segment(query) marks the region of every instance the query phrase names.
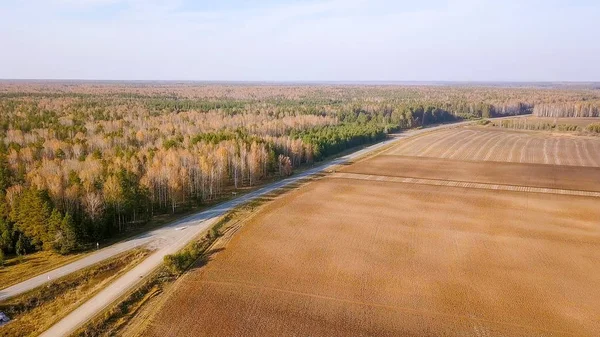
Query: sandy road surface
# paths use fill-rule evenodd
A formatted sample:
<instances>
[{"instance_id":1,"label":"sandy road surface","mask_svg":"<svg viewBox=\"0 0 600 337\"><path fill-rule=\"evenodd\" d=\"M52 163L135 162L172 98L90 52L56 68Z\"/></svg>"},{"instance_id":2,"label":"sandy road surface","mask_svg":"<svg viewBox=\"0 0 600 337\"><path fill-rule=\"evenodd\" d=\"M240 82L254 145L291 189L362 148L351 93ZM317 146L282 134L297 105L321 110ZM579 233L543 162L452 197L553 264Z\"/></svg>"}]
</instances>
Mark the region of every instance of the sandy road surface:
<instances>
[{"instance_id":1,"label":"sandy road surface","mask_svg":"<svg viewBox=\"0 0 600 337\"><path fill-rule=\"evenodd\" d=\"M431 131L446 128L451 128L467 124L471 122L463 122L446 125L442 125L424 129L407 131L393 138L365 148L361 150L339 158L328 163L303 172L290 178L274 183L236 199L224 203L210 209L191 216L169 225L136 238L138 240L148 238L147 242L160 238L166 239L158 250L136 267L115 281L106 288L56 324L40 336L49 337L64 336L68 335L115 301L138 283L143 277L151 272L161 264L164 256L175 252L182 248L200 234L206 230L225 213L242 204L308 177L336 165L342 164L379 149L399 140ZM185 230L174 230L185 226Z\"/></svg>"}]
</instances>

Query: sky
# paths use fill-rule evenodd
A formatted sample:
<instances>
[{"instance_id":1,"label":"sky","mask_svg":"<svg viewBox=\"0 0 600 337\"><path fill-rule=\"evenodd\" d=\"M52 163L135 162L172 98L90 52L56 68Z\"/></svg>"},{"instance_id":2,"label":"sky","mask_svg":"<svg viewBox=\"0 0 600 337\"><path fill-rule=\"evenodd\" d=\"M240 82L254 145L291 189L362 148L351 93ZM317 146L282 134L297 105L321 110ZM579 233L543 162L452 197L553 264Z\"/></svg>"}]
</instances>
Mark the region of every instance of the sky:
<instances>
[{"instance_id":1,"label":"sky","mask_svg":"<svg viewBox=\"0 0 600 337\"><path fill-rule=\"evenodd\" d=\"M269 0L262 1L242 0L226 1L156 0L0 0L0 78L9 79L164 80L223 81L600 81L600 1L592 0Z\"/></svg>"}]
</instances>

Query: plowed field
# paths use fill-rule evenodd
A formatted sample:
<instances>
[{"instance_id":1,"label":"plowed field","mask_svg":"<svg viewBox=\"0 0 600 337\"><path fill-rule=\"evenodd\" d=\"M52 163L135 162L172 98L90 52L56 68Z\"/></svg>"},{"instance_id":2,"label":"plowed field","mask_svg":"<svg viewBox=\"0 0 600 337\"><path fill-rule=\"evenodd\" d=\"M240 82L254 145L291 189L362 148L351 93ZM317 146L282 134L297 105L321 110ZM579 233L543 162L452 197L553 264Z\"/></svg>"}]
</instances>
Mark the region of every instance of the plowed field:
<instances>
[{"instance_id":1,"label":"plowed field","mask_svg":"<svg viewBox=\"0 0 600 337\"><path fill-rule=\"evenodd\" d=\"M354 164L276 199L250 218L222 251L205 266L184 276L154 317L145 334L152 336L599 336L600 329L600 198L593 193L600 192L597 142L586 138L556 137L545 134L461 128L436 132L402 141L385 153ZM551 165L540 164L546 156L552 158ZM553 193L563 189L571 194ZM449 183L428 184L432 181Z\"/></svg>"},{"instance_id":2,"label":"plowed field","mask_svg":"<svg viewBox=\"0 0 600 337\"><path fill-rule=\"evenodd\" d=\"M459 160L525 163L593 167L600 167L600 138L594 137L587 138L568 135L558 135L546 133L540 133L472 128L465 128L461 129L452 129L428 134L412 139L389 151L388 154L395 155L442 158Z\"/></svg>"}]
</instances>

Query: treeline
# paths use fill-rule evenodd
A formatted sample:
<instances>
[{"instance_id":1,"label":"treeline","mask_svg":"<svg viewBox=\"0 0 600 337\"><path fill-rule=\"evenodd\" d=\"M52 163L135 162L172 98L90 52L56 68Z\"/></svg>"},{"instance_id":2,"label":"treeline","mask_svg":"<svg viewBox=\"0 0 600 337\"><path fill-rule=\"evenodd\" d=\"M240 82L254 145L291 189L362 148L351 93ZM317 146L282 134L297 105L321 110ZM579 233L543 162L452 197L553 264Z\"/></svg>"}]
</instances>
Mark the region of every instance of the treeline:
<instances>
[{"instance_id":1,"label":"treeline","mask_svg":"<svg viewBox=\"0 0 600 337\"><path fill-rule=\"evenodd\" d=\"M294 166L335 154L350 147L379 140L385 137L384 128L371 123L363 124L354 123L335 126L316 127L301 133L292 133L283 144L269 138L262 139L240 131L203 134L190 138L171 138L160 147L152 150L126 151L119 149L109 158L105 153L93 152L81 160L62 157L44 158L25 173L11 171L6 147L1 156L4 185L1 209L5 210L0 217L1 247L4 252L20 254L43 249L52 249L62 253L74 251L89 243L109 237L144 223L156 214L191 206L220 197L226 188L237 188L254 185L270 175L290 175Z\"/></svg>"},{"instance_id":2,"label":"treeline","mask_svg":"<svg viewBox=\"0 0 600 337\"><path fill-rule=\"evenodd\" d=\"M56 158L42 160L25 173L12 170L6 154L0 155L4 188L0 197L0 223L1 249L6 252L20 254L43 249L52 249L62 253L67 253L77 249L86 243L109 237L144 223L153 215L195 205L218 198L228 186L235 188L255 185L269 174L278 173L278 162L272 146L266 142L238 137L216 142L196 141L185 148L181 145L134 152L118 150L114 156L92 153L83 160Z\"/></svg>"},{"instance_id":3,"label":"treeline","mask_svg":"<svg viewBox=\"0 0 600 337\"><path fill-rule=\"evenodd\" d=\"M564 124L552 123L544 121L539 121L523 119L509 119L507 120L502 120L498 123L494 123L494 125L499 127L513 129L517 130L556 131L564 132L581 131L581 127L577 125L571 124Z\"/></svg>"},{"instance_id":4,"label":"treeline","mask_svg":"<svg viewBox=\"0 0 600 337\"><path fill-rule=\"evenodd\" d=\"M582 117L600 117L600 101L591 102L583 101L578 101L574 102L552 103L546 103L536 104L533 113L535 116L542 117L570 117L575 118Z\"/></svg>"},{"instance_id":5,"label":"treeline","mask_svg":"<svg viewBox=\"0 0 600 337\"><path fill-rule=\"evenodd\" d=\"M220 119L227 126L231 117L211 113L213 126L193 124L194 119L204 119L199 112L183 112L165 122L166 115L161 115L142 123L132 120L86 122L86 127L69 138L57 130L75 123L65 123L66 116L61 116L62 124L40 110L30 118L32 128L29 132L9 126L0 145L0 169L2 180L0 200L0 249L7 253L24 254L39 250L54 250L64 254L144 224L154 215L189 207L219 198L228 190L252 186L273 175L288 176L296 166L314 161L356 145L378 140L385 136L384 127L378 126L374 120L366 122L357 121L334 125L329 117L292 115L270 118L253 115L245 116L245 120L261 121L259 125L218 130ZM16 115L24 109L14 109Z\"/></svg>"},{"instance_id":6,"label":"treeline","mask_svg":"<svg viewBox=\"0 0 600 337\"><path fill-rule=\"evenodd\" d=\"M364 123L360 124L356 123L354 124L344 124L337 126L328 126L292 133L292 137L299 139L305 144L309 144L312 151L312 157L318 161L328 156L334 155L347 149L361 145L378 141L386 138L386 128L373 123Z\"/></svg>"},{"instance_id":7,"label":"treeline","mask_svg":"<svg viewBox=\"0 0 600 337\"><path fill-rule=\"evenodd\" d=\"M502 117L519 115L532 113L531 112L533 108L533 104L526 102L476 102L465 102L460 101L456 102L452 102L443 104L444 110L456 117L467 119L476 118L481 118Z\"/></svg>"}]
</instances>

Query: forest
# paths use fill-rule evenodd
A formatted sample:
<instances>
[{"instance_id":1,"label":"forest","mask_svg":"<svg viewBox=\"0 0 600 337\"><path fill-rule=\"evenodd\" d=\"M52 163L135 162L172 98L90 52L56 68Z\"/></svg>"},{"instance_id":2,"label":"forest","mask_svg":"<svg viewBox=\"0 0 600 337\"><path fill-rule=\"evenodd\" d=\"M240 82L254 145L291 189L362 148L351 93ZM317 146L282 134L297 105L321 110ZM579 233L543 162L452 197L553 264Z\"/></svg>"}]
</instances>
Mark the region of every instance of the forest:
<instances>
[{"instance_id":1,"label":"forest","mask_svg":"<svg viewBox=\"0 0 600 337\"><path fill-rule=\"evenodd\" d=\"M0 82L0 253L21 255L40 250L52 250L65 254L85 248L90 244L140 227L157 214L174 213L220 199L236 190L250 187L292 174L294 169L320 161L354 147L382 140L390 133L431 124L460 120L527 114L542 116L598 116L600 92L592 88L522 88L450 86L254 85L230 84L62 82Z\"/></svg>"}]
</instances>

